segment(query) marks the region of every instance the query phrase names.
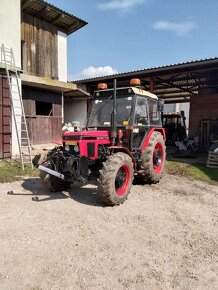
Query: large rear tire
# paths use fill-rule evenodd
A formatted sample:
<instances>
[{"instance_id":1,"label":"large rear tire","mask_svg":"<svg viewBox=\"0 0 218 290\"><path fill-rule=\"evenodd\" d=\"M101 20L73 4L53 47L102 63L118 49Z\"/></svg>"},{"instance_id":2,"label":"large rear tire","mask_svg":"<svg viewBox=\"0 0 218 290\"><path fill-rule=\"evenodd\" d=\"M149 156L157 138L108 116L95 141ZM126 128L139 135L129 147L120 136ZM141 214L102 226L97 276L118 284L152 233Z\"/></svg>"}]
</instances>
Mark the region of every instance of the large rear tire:
<instances>
[{"instance_id":1,"label":"large rear tire","mask_svg":"<svg viewBox=\"0 0 218 290\"><path fill-rule=\"evenodd\" d=\"M119 152L112 155L103 164L102 170L100 170L99 184L98 188L98 192L101 199L108 205L114 206L123 203L127 198L130 192L131 188L133 179L133 164L131 158L127 154Z\"/></svg>"},{"instance_id":2,"label":"large rear tire","mask_svg":"<svg viewBox=\"0 0 218 290\"><path fill-rule=\"evenodd\" d=\"M53 192L63 191L69 189L70 187L70 183L67 182L49 174L45 172L40 170L40 174L39 175L41 179L42 183L46 188L48 191ZM43 166L47 167L48 168L53 169L53 167L50 161L48 160L47 160L43 162Z\"/></svg>"},{"instance_id":3,"label":"large rear tire","mask_svg":"<svg viewBox=\"0 0 218 290\"><path fill-rule=\"evenodd\" d=\"M153 132L150 138L148 145L142 153L141 159L141 163L142 171L139 176L142 180L148 183L158 183L162 176L164 168L166 157L166 151L165 142L161 133L156 131L154 132Z\"/></svg>"}]
</instances>

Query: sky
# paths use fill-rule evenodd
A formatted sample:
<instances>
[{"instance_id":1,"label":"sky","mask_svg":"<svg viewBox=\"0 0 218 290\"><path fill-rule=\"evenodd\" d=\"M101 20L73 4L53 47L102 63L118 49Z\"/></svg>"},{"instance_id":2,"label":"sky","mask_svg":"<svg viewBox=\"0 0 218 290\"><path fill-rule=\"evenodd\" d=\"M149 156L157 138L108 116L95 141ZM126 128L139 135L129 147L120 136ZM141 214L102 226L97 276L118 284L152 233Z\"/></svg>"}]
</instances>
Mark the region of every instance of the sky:
<instances>
[{"instance_id":1,"label":"sky","mask_svg":"<svg viewBox=\"0 0 218 290\"><path fill-rule=\"evenodd\" d=\"M68 12L81 19L85 20L89 24L68 36L68 80L82 79L119 73L148 68L156 67L184 62L216 57L218 56L218 0L76 0L48 0L46 1Z\"/></svg>"}]
</instances>

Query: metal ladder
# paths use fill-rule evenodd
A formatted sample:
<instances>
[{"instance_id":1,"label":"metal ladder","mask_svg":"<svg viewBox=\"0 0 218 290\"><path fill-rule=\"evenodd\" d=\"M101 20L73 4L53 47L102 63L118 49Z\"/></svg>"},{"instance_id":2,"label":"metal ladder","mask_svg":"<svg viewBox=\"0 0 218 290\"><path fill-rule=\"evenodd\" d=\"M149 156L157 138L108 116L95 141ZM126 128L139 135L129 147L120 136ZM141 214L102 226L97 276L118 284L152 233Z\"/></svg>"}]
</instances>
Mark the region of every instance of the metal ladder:
<instances>
[{"instance_id":1,"label":"metal ladder","mask_svg":"<svg viewBox=\"0 0 218 290\"><path fill-rule=\"evenodd\" d=\"M26 120L23 103L21 91L19 81L19 74L16 68L14 54L12 48L6 48L2 43L1 52L1 61L6 71L8 82L11 102L12 110L16 132L19 149L21 167L24 171L25 164L29 164L33 168L32 162L32 158L30 142L29 137Z\"/></svg>"}]
</instances>

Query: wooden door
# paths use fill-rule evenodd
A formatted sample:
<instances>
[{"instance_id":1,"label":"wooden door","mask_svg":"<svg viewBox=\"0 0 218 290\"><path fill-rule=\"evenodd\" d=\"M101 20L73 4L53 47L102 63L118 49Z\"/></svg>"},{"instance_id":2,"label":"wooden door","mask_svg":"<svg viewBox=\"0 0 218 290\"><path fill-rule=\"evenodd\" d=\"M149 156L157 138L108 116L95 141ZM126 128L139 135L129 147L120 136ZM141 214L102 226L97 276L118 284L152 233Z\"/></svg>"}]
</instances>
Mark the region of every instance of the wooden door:
<instances>
[{"instance_id":1,"label":"wooden door","mask_svg":"<svg viewBox=\"0 0 218 290\"><path fill-rule=\"evenodd\" d=\"M7 77L3 75L0 74L0 158L7 158L11 157L11 105L9 91Z\"/></svg>"}]
</instances>

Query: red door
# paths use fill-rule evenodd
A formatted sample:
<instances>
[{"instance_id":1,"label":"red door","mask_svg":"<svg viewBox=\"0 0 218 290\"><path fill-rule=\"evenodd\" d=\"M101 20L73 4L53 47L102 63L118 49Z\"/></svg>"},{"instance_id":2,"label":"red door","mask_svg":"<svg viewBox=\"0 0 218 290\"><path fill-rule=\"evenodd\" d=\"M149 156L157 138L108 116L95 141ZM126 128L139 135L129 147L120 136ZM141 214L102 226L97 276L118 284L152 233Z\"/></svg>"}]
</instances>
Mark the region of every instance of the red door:
<instances>
[{"instance_id":1,"label":"red door","mask_svg":"<svg viewBox=\"0 0 218 290\"><path fill-rule=\"evenodd\" d=\"M11 104L10 100L8 84L7 77L3 75L0 74L0 158L7 158L11 157Z\"/></svg>"}]
</instances>

